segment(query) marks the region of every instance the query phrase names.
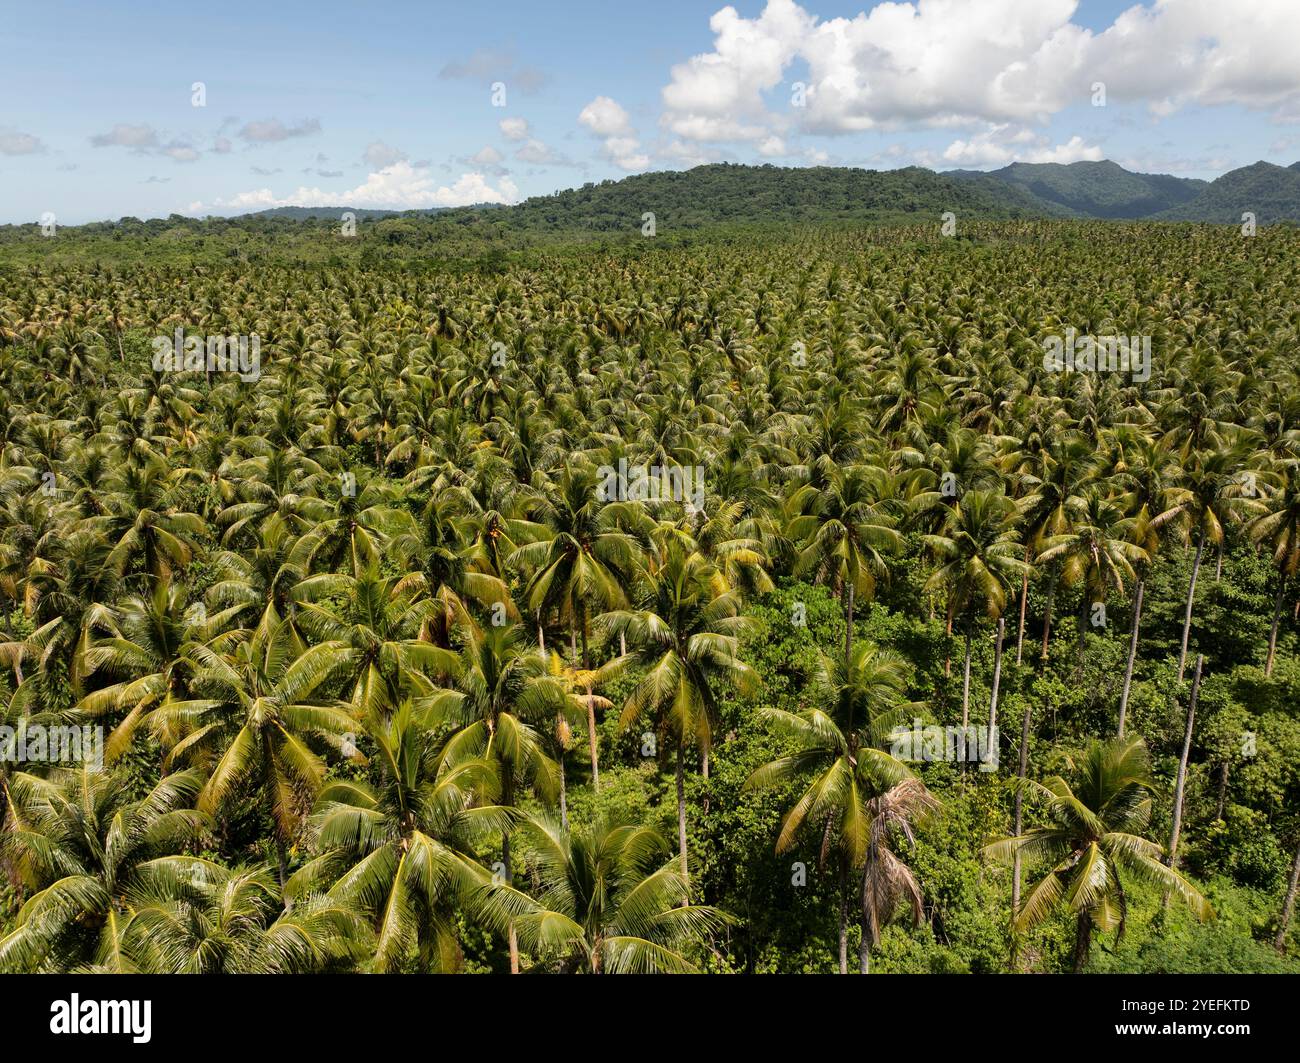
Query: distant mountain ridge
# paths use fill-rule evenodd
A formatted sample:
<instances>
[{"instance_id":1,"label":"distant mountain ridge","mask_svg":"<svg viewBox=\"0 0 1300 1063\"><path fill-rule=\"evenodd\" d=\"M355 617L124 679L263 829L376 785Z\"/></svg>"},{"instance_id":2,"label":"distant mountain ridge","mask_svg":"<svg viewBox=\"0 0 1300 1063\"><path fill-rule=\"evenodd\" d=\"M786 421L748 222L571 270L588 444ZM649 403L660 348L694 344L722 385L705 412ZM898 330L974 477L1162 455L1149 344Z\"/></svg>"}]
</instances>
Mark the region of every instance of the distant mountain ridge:
<instances>
[{"instance_id":1,"label":"distant mountain ridge","mask_svg":"<svg viewBox=\"0 0 1300 1063\"><path fill-rule=\"evenodd\" d=\"M608 232L627 230L631 218L653 213L657 222L677 229L765 220L789 222L890 221L952 211L960 217L1197 221L1238 224L1244 212L1254 213L1258 224L1300 221L1300 162L1284 167L1262 162L1230 171L1212 181L1130 171L1110 160L1056 164L1015 163L994 171L955 170L940 172L918 167L879 171L845 167L781 167L712 163L684 171L656 171L531 198L512 206L396 211L350 208L281 207L246 216L336 220L344 210L352 210L360 221L431 214L456 215L492 207L499 221L530 230Z\"/></svg>"},{"instance_id":2,"label":"distant mountain ridge","mask_svg":"<svg viewBox=\"0 0 1300 1063\"><path fill-rule=\"evenodd\" d=\"M981 176L1019 187L1037 199L1068 211L1072 216L1120 220L1147 218L1182 206L1195 199L1210 182L1161 174L1148 174L1129 171L1110 161L1079 161L1071 164L1038 164L1016 163ZM952 174L962 180L972 180L973 171L957 171Z\"/></svg>"}]
</instances>

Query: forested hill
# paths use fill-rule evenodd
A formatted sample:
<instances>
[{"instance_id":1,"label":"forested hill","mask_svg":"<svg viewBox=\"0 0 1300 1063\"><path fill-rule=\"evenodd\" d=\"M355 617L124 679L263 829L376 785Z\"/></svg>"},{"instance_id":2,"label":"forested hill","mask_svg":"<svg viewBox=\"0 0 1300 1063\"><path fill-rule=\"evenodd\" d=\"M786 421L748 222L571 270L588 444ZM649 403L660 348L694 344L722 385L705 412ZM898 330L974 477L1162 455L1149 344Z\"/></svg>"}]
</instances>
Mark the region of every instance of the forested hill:
<instances>
[{"instance_id":1,"label":"forested hill","mask_svg":"<svg viewBox=\"0 0 1300 1063\"><path fill-rule=\"evenodd\" d=\"M704 165L684 172L666 171L637 175L616 182L608 181L531 199L509 209L511 222L531 229L611 232L626 229L629 217L639 221L646 212L655 214L656 224L690 229L716 223L879 221L936 218L948 210L960 216L991 218L1043 216L1043 207L1019 189L987 183L960 182L926 169L913 167L887 171L829 167L793 168L723 164Z\"/></svg>"},{"instance_id":2,"label":"forested hill","mask_svg":"<svg viewBox=\"0 0 1300 1063\"><path fill-rule=\"evenodd\" d=\"M724 227L734 230L822 225L912 223L938 226L944 214L951 211L959 224L1014 219L1091 218L1240 223L1243 212L1254 212L1260 224L1300 222L1300 170L1261 163L1230 172L1210 183L1130 172L1112 163L1077 163L1065 166L1018 164L990 173L959 171L942 174L916 167L882 171L837 167L790 168L723 164L641 174L531 198L517 205L393 212L344 207L283 208L230 218L192 218L177 214L154 220L131 218L58 229L52 242L36 224L0 226L0 266L87 255L108 260L232 258L258 262L270 258L319 262L401 258L482 259L545 244L599 240L637 240L649 233L650 214L659 239L678 240ZM350 209L359 227L354 241L341 232L340 219Z\"/></svg>"}]
</instances>

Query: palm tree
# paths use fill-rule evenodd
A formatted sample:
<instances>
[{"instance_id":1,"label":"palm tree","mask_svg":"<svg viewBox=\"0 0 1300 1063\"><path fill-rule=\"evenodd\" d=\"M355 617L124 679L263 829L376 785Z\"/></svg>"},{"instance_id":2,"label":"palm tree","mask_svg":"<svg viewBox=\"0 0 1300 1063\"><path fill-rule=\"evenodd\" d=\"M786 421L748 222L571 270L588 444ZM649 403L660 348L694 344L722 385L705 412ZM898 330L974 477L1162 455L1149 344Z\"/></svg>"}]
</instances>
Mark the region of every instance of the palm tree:
<instances>
[{"instance_id":1,"label":"palm tree","mask_svg":"<svg viewBox=\"0 0 1300 1063\"><path fill-rule=\"evenodd\" d=\"M492 885L481 891L503 911L505 922L517 929L522 944L532 953L555 958L564 973L696 973L697 967L683 954L684 948L701 942L724 926L729 919L713 907L690 904L687 880L675 860L661 861L671 850L663 837L648 827L602 819L585 828L569 833L552 820L532 818L524 826L527 863L536 871L538 899L504 884Z\"/></svg>"},{"instance_id":2,"label":"palm tree","mask_svg":"<svg viewBox=\"0 0 1300 1063\"><path fill-rule=\"evenodd\" d=\"M874 596L877 580L886 576L885 554L895 551L902 543L889 502L890 488L886 472L874 466L830 467L825 485L806 484L795 490L786 503L790 514L785 535L798 546L794 575L813 574L818 581L830 583L845 603L846 619L845 658L851 655L855 595L860 594L868 601Z\"/></svg>"},{"instance_id":3,"label":"palm tree","mask_svg":"<svg viewBox=\"0 0 1300 1063\"><path fill-rule=\"evenodd\" d=\"M1117 500L1107 495L1099 485L1089 485L1081 494L1070 499L1066 506L1070 510L1069 531L1046 539L1038 556L1040 563L1059 563L1060 578L1066 587L1082 586L1079 632L1080 658L1081 662L1090 609L1099 604L1104 608L1112 592L1122 594L1128 581L1137 580L1136 567L1150 559L1148 553L1133 541L1133 523Z\"/></svg>"},{"instance_id":4,"label":"palm tree","mask_svg":"<svg viewBox=\"0 0 1300 1063\"><path fill-rule=\"evenodd\" d=\"M1250 523L1247 529L1252 542L1268 551L1271 560L1278 573L1278 582L1265 665L1265 676L1271 676L1274 662L1279 624L1287 584L1300 572L1300 462L1290 460L1282 463L1280 485L1266 502L1267 511L1256 516Z\"/></svg>"},{"instance_id":5,"label":"palm tree","mask_svg":"<svg viewBox=\"0 0 1300 1063\"><path fill-rule=\"evenodd\" d=\"M926 590L947 593L947 633L950 637L955 616L966 618L962 706L963 735L969 726L969 701L971 654L971 622L977 609L994 621L1000 621L1016 578L1024 575L1031 566L1019 557L1020 545L1016 529L1020 519L1015 503L1004 495L974 489L962 496L948 514L942 534L925 536L923 540L940 562L927 581ZM989 732L991 740L996 724L996 685L990 705ZM999 624L996 654L1000 670L1002 629Z\"/></svg>"},{"instance_id":6,"label":"palm tree","mask_svg":"<svg viewBox=\"0 0 1300 1063\"><path fill-rule=\"evenodd\" d=\"M35 891L19 912L15 929L0 941L0 971L72 970L84 965L120 973L139 969L128 932L134 909L133 892L144 887L144 870L178 860L178 852L199 838L211 821L190 807L202 780L196 771L177 772L163 778L141 798L132 801L127 779L121 774L98 771L88 764L45 780L23 772L9 776L11 826L0 838L8 865L22 869L23 885Z\"/></svg>"},{"instance_id":7,"label":"palm tree","mask_svg":"<svg viewBox=\"0 0 1300 1063\"><path fill-rule=\"evenodd\" d=\"M1075 788L1059 775L1040 783L1026 778L1021 785L1041 804L1048 823L1017 837L1003 838L985 847L986 855L1009 863L1018 851L1028 862L1044 865L1048 870L1031 890L1012 920L1012 934L1023 935L1046 920L1056 906L1064 906L1076 919L1076 932L1072 966L1077 974L1087 963L1094 932L1115 930L1121 938L1127 922L1127 897L1124 878L1159 885L1179 894L1201 921L1214 918L1209 904L1186 878L1161 862L1164 848L1142 836L1150 820L1155 784L1150 774L1147 749L1140 737L1091 742L1077 764L1079 778Z\"/></svg>"},{"instance_id":8,"label":"palm tree","mask_svg":"<svg viewBox=\"0 0 1300 1063\"><path fill-rule=\"evenodd\" d=\"M684 776L685 747L694 742L707 759L711 744L721 685L730 683L743 693L756 687L753 671L738 655L740 635L753 626L741 613L738 594L718 587L713 566L675 537L665 542L639 573L633 595L637 609L611 611L599 618L603 628L627 638L630 662L645 671L624 705L619 724L625 732L638 720L649 716L657 733L671 737L676 753L676 786L679 854L683 878L688 878L687 823Z\"/></svg>"},{"instance_id":9,"label":"palm tree","mask_svg":"<svg viewBox=\"0 0 1300 1063\"><path fill-rule=\"evenodd\" d=\"M1216 545L1222 543L1227 525L1252 511L1258 512L1261 504L1247 495L1247 485L1240 476L1246 460L1244 445L1236 444L1219 449L1192 453L1184 478L1185 499L1178 507L1181 521L1197 544L1188 588L1178 666L1178 681L1183 681L1194 604L1195 590L1204 548L1207 542Z\"/></svg>"},{"instance_id":10,"label":"palm tree","mask_svg":"<svg viewBox=\"0 0 1300 1063\"><path fill-rule=\"evenodd\" d=\"M848 877L853 868L864 868L863 901L885 899L873 877L882 871L888 834L874 834L873 815L904 813L919 799L910 788L898 794L908 798L893 806L886 796L913 778L910 768L883 748L892 734L918 706L903 700L911 670L900 654L860 641L847 663L822 654L812 688L827 707L813 707L796 714L777 709L762 709L761 717L798 745L796 751L758 768L745 782L745 789L770 786L811 775L806 788L782 821L775 852L789 852L807 824L821 832L819 862L822 866L833 848L839 864L839 972L847 973L847 931ZM884 911L864 906L863 941L872 946L870 920Z\"/></svg>"},{"instance_id":11,"label":"palm tree","mask_svg":"<svg viewBox=\"0 0 1300 1063\"><path fill-rule=\"evenodd\" d=\"M419 721L408 700L389 716L372 713L365 722L365 734L378 773L375 782L336 779L319 792L311 827L319 854L296 872L286 885L285 896L294 903L324 889L327 903L364 917L375 935L367 967L380 973L414 969L429 971L459 969L462 957L455 931L454 908L491 879L474 857L475 845L486 835L504 830L516 817L510 810L476 802L495 793L496 777L491 764L469 757L451 760Z\"/></svg>"},{"instance_id":12,"label":"palm tree","mask_svg":"<svg viewBox=\"0 0 1300 1063\"><path fill-rule=\"evenodd\" d=\"M592 606L611 607L627 603L621 580L632 570L635 553L633 539L619 527L618 520L627 512L627 504L598 498L599 480L594 469L566 466L557 484L548 484L542 519L551 534L520 547L511 556L511 563L524 565L531 574L525 593L529 610L538 615L557 608L570 628L573 659L577 660L577 639L581 639L583 665L587 666L588 615Z\"/></svg>"},{"instance_id":13,"label":"palm tree","mask_svg":"<svg viewBox=\"0 0 1300 1063\"><path fill-rule=\"evenodd\" d=\"M493 765L500 781L499 803L506 809L514 809L518 788L531 785L546 801L554 797L558 789L559 768L547 752L542 729L559 715L575 708L560 678L551 674L543 657L525 643L517 626L488 627L479 632L468 631L465 647L451 668L452 686L439 689L420 702L430 722L455 730L444 752L444 764L449 768L463 758L479 758ZM512 880L511 821L506 820L501 834L503 874L507 883ZM510 933L511 973L519 973L517 938Z\"/></svg>"},{"instance_id":14,"label":"palm tree","mask_svg":"<svg viewBox=\"0 0 1300 1063\"><path fill-rule=\"evenodd\" d=\"M280 891L273 873L265 865L230 869L204 858L180 856L145 862L138 867L138 884L131 893L132 914L124 933L124 952L132 956L137 969L151 974L298 973L318 971L360 960L370 942L366 927L354 912L319 896L300 897L289 912L282 910Z\"/></svg>"},{"instance_id":15,"label":"palm tree","mask_svg":"<svg viewBox=\"0 0 1300 1063\"><path fill-rule=\"evenodd\" d=\"M353 717L344 709L312 695L329 674L329 661L317 655L293 655L291 630L284 621L274 629L232 633L196 654L196 669L190 680L188 697L169 697L150 715L149 724L167 751L164 769L183 761L208 772L196 807L214 817L239 797L258 792L274 832L281 885L287 874L285 846L295 835L325 775L325 761L309 746L311 741L348 754L348 738L357 728Z\"/></svg>"}]
</instances>

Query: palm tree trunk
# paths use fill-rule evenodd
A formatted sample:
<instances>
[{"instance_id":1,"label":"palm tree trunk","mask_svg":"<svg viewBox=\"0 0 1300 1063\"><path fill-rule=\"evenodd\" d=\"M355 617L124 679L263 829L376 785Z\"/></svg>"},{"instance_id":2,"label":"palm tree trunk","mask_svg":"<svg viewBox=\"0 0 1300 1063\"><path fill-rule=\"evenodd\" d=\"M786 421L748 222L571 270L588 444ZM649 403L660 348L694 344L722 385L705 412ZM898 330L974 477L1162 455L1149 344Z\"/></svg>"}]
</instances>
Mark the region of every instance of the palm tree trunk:
<instances>
[{"instance_id":1,"label":"palm tree trunk","mask_svg":"<svg viewBox=\"0 0 1300 1063\"><path fill-rule=\"evenodd\" d=\"M967 730L969 722L969 701L971 666L971 647L972 641L971 624L968 619L966 626L962 700L962 744L967 745ZM961 771L964 775L966 769L966 759L964 755L961 762Z\"/></svg>"},{"instance_id":2,"label":"palm tree trunk","mask_svg":"<svg viewBox=\"0 0 1300 1063\"><path fill-rule=\"evenodd\" d=\"M1216 565L1215 578L1216 583L1221 582L1221 576L1223 564L1224 552L1224 540L1221 539L1218 545Z\"/></svg>"},{"instance_id":3,"label":"palm tree trunk","mask_svg":"<svg viewBox=\"0 0 1300 1063\"><path fill-rule=\"evenodd\" d=\"M1027 700L1023 715L1017 778L1018 782L1014 800L1014 835L1020 837L1023 825L1023 782L1027 773L1028 747L1031 723L1031 705ZM1013 861L1013 887L1011 908L1013 917L1018 914L1020 902L1021 878L1021 862L1019 849L1016 849Z\"/></svg>"},{"instance_id":4,"label":"palm tree trunk","mask_svg":"<svg viewBox=\"0 0 1300 1063\"><path fill-rule=\"evenodd\" d=\"M870 915L868 885L872 860L869 850L863 870L861 907L862 905L861 936L859 951L859 973L864 975L869 973L871 943L869 929Z\"/></svg>"},{"instance_id":5,"label":"palm tree trunk","mask_svg":"<svg viewBox=\"0 0 1300 1063\"><path fill-rule=\"evenodd\" d=\"M1045 608L1041 654L1041 661L1046 662L1048 658L1048 649L1053 608L1057 585L1057 572L1053 570L1049 583L1049 588Z\"/></svg>"},{"instance_id":6,"label":"palm tree trunk","mask_svg":"<svg viewBox=\"0 0 1300 1063\"><path fill-rule=\"evenodd\" d=\"M996 739L997 711L1002 664L1003 646L1005 631L1005 621L1003 617L998 618L995 645L995 661L993 677L989 717L987 749L991 751L995 748Z\"/></svg>"},{"instance_id":7,"label":"palm tree trunk","mask_svg":"<svg viewBox=\"0 0 1300 1063\"><path fill-rule=\"evenodd\" d=\"M1202 557L1204 542L1204 536L1202 532L1198 537L1198 542L1188 589L1178 668L1178 682L1182 682L1184 676L1191 621L1193 609L1195 588Z\"/></svg>"},{"instance_id":8,"label":"palm tree trunk","mask_svg":"<svg viewBox=\"0 0 1300 1063\"><path fill-rule=\"evenodd\" d=\"M1288 888L1285 896L1277 934L1274 941L1274 947L1279 952L1285 951L1286 937L1294 910L1298 886L1300 886L1300 845L1298 845L1291 872Z\"/></svg>"},{"instance_id":9,"label":"palm tree trunk","mask_svg":"<svg viewBox=\"0 0 1300 1063\"><path fill-rule=\"evenodd\" d=\"M839 881L838 940L839 974L848 974L848 948L847 925L848 897L848 872L847 859L841 855Z\"/></svg>"},{"instance_id":10,"label":"palm tree trunk","mask_svg":"<svg viewBox=\"0 0 1300 1063\"><path fill-rule=\"evenodd\" d=\"M1229 777L1230 764L1229 758L1225 756L1220 767L1219 781L1215 820L1223 821L1223 815L1226 802L1226 795Z\"/></svg>"},{"instance_id":11,"label":"palm tree trunk","mask_svg":"<svg viewBox=\"0 0 1300 1063\"><path fill-rule=\"evenodd\" d=\"M544 656L546 652L544 632L543 626L539 619L537 627L540 653Z\"/></svg>"},{"instance_id":12,"label":"palm tree trunk","mask_svg":"<svg viewBox=\"0 0 1300 1063\"><path fill-rule=\"evenodd\" d=\"M561 747L557 758L559 775L559 801L562 829L567 832L568 828L567 805L567 791L565 767L564 761L565 757L565 749Z\"/></svg>"},{"instance_id":13,"label":"palm tree trunk","mask_svg":"<svg viewBox=\"0 0 1300 1063\"><path fill-rule=\"evenodd\" d=\"M1022 575L1022 586L1019 607L1019 620L1017 640L1016 659L1017 666L1021 665L1026 622L1027 594L1029 573L1027 568ZM1026 560L1028 560L1029 552L1027 547L1026 552Z\"/></svg>"},{"instance_id":14,"label":"palm tree trunk","mask_svg":"<svg viewBox=\"0 0 1300 1063\"><path fill-rule=\"evenodd\" d=\"M263 730L261 736L263 763L263 784L266 803L277 854L279 884L282 890L287 879L287 864L284 840L275 812L275 782L272 770L273 759L269 732Z\"/></svg>"},{"instance_id":15,"label":"palm tree trunk","mask_svg":"<svg viewBox=\"0 0 1300 1063\"><path fill-rule=\"evenodd\" d=\"M589 688L587 699L587 718L593 785L594 793L599 793L598 743L596 729L596 722L593 697Z\"/></svg>"},{"instance_id":16,"label":"palm tree trunk","mask_svg":"<svg viewBox=\"0 0 1300 1063\"><path fill-rule=\"evenodd\" d=\"M686 808L684 788L684 743L679 739L677 746L676 769L676 788L678 831L679 848L681 871L685 882L689 883L688 866Z\"/></svg>"},{"instance_id":17,"label":"palm tree trunk","mask_svg":"<svg viewBox=\"0 0 1300 1063\"><path fill-rule=\"evenodd\" d=\"M1277 637L1285 590L1286 578L1284 574L1280 576L1280 581L1275 601L1275 607L1269 639L1265 670L1266 677L1271 676L1275 655Z\"/></svg>"},{"instance_id":18,"label":"palm tree trunk","mask_svg":"<svg viewBox=\"0 0 1300 1063\"><path fill-rule=\"evenodd\" d=\"M1122 738L1125 732L1126 714L1139 635L1140 622L1144 591L1144 580L1139 580L1137 584L1131 630L1130 643L1118 716L1118 736Z\"/></svg>"},{"instance_id":19,"label":"palm tree trunk","mask_svg":"<svg viewBox=\"0 0 1300 1063\"><path fill-rule=\"evenodd\" d=\"M1197 700L1202 673L1203 655L1198 655L1194 673L1181 756L1176 779L1171 836L1167 861L1169 868L1174 869L1177 865L1177 849L1180 835L1185 785L1194 725Z\"/></svg>"},{"instance_id":20,"label":"palm tree trunk","mask_svg":"<svg viewBox=\"0 0 1300 1063\"><path fill-rule=\"evenodd\" d=\"M508 929L508 943L511 974L519 974L519 953L517 931L512 920ZM507 886L512 884L510 832L507 830L502 832L502 848L503 876ZM513 769L511 765L502 765L504 778L502 796L502 805L511 808L513 801Z\"/></svg>"},{"instance_id":21,"label":"palm tree trunk","mask_svg":"<svg viewBox=\"0 0 1300 1063\"><path fill-rule=\"evenodd\" d=\"M846 664L851 661L855 590L853 582L849 581L847 589L847 617L845 643L845 650Z\"/></svg>"},{"instance_id":22,"label":"palm tree trunk","mask_svg":"<svg viewBox=\"0 0 1300 1063\"><path fill-rule=\"evenodd\" d=\"M1091 918L1086 912L1077 916L1076 935L1073 963L1073 973L1081 973L1087 961L1090 949L1092 930Z\"/></svg>"}]
</instances>

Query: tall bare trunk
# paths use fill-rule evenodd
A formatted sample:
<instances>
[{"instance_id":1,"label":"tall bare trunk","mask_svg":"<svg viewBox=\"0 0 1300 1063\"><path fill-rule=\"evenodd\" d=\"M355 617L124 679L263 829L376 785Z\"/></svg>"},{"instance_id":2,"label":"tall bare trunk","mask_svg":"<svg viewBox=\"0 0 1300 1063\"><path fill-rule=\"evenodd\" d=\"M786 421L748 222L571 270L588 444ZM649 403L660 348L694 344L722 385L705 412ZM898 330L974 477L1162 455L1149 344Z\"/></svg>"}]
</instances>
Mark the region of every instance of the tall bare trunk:
<instances>
[{"instance_id":1,"label":"tall bare trunk","mask_svg":"<svg viewBox=\"0 0 1300 1063\"><path fill-rule=\"evenodd\" d=\"M1196 584L1202 557L1204 542L1204 536L1202 532L1198 537L1197 547L1188 589L1178 668L1178 682L1182 681L1184 676Z\"/></svg>"},{"instance_id":2,"label":"tall bare trunk","mask_svg":"<svg viewBox=\"0 0 1300 1063\"><path fill-rule=\"evenodd\" d=\"M845 651L846 665L851 661L853 626L855 589L853 582L849 581L847 588L847 617L845 643Z\"/></svg>"},{"instance_id":3,"label":"tall bare trunk","mask_svg":"<svg viewBox=\"0 0 1300 1063\"><path fill-rule=\"evenodd\" d=\"M1090 951L1092 928L1091 915L1084 913L1077 916L1076 929L1076 938L1073 961L1073 973L1081 973L1087 961Z\"/></svg>"},{"instance_id":4,"label":"tall bare trunk","mask_svg":"<svg viewBox=\"0 0 1300 1063\"><path fill-rule=\"evenodd\" d=\"M988 737L986 748L991 751L995 749L998 701L1002 664L1003 645L1005 630L1005 623L1004 618L998 617L995 647L995 662L993 675L988 730Z\"/></svg>"},{"instance_id":5,"label":"tall bare trunk","mask_svg":"<svg viewBox=\"0 0 1300 1063\"><path fill-rule=\"evenodd\" d=\"M1292 867L1288 888L1285 896L1277 934L1274 941L1275 949L1280 952L1285 951L1286 937L1294 910L1298 886L1300 886L1300 846L1298 846Z\"/></svg>"},{"instance_id":6,"label":"tall bare trunk","mask_svg":"<svg viewBox=\"0 0 1300 1063\"><path fill-rule=\"evenodd\" d=\"M508 930L508 943L511 974L518 974L520 970L518 941L515 924L511 920ZM507 885L512 884L511 849L509 829L502 832L502 852L503 876ZM502 764L504 779L503 787L502 804L506 807L511 807L513 800L513 767L508 764Z\"/></svg>"},{"instance_id":7,"label":"tall bare trunk","mask_svg":"<svg viewBox=\"0 0 1300 1063\"><path fill-rule=\"evenodd\" d=\"M567 799L567 788L565 766L565 750L561 747L558 758L559 784L559 801L562 830L568 832Z\"/></svg>"},{"instance_id":8,"label":"tall bare trunk","mask_svg":"<svg viewBox=\"0 0 1300 1063\"><path fill-rule=\"evenodd\" d=\"M1031 704L1027 701L1023 715L1017 778L1019 782L1014 799L1014 836L1020 836L1023 824L1023 781L1027 773L1028 749L1031 724ZM1014 854L1013 869L1012 918L1019 913L1021 882L1021 861L1019 849Z\"/></svg>"},{"instance_id":9,"label":"tall bare trunk","mask_svg":"<svg viewBox=\"0 0 1300 1063\"><path fill-rule=\"evenodd\" d=\"M873 860L872 852L869 848L863 871L861 901L861 937L859 951L859 973L864 975L869 973L871 942L870 926L871 922L870 897L868 886Z\"/></svg>"},{"instance_id":10,"label":"tall bare trunk","mask_svg":"<svg viewBox=\"0 0 1300 1063\"><path fill-rule=\"evenodd\" d=\"M1275 608L1269 638L1265 670L1265 676L1271 676L1275 656L1277 637L1285 590L1286 579L1285 575L1280 575L1280 581L1275 601Z\"/></svg>"},{"instance_id":11,"label":"tall bare trunk","mask_svg":"<svg viewBox=\"0 0 1300 1063\"><path fill-rule=\"evenodd\" d=\"M679 850L681 870L684 881L689 882L688 871L688 864L686 810L684 787L684 742L679 740L677 747L676 768L676 790Z\"/></svg>"},{"instance_id":12,"label":"tall bare trunk","mask_svg":"<svg viewBox=\"0 0 1300 1063\"><path fill-rule=\"evenodd\" d=\"M847 925L848 893L848 872L847 859L841 854L839 883L838 942L839 974L848 974L848 948Z\"/></svg>"},{"instance_id":13,"label":"tall bare trunk","mask_svg":"<svg viewBox=\"0 0 1300 1063\"><path fill-rule=\"evenodd\" d=\"M1016 662L1017 666L1021 665L1026 622L1027 596L1029 572L1027 568L1022 575L1022 586L1019 607L1019 617L1016 654ZM1026 547L1026 562L1029 558L1029 551Z\"/></svg>"},{"instance_id":14,"label":"tall bare trunk","mask_svg":"<svg viewBox=\"0 0 1300 1063\"><path fill-rule=\"evenodd\" d=\"M1167 861L1169 868L1174 869L1177 865L1177 850L1180 835L1186 777L1193 733L1197 700L1203 665L1203 655L1198 655L1194 672L1181 756L1176 779L1171 836Z\"/></svg>"},{"instance_id":15,"label":"tall bare trunk","mask_svg":"<svg viewBox=\"0 0 1300 1063\"><path fill-rule=\"evenodd\" d=\"M1049 586L1045 608L1041 652L1041 661L1046 662L1048 658L1048 650L1053 609L1057 586L1057 574L1054 569L1049 581Z\"/></svg>"},{"instance_id":16,"label":"tall bare trunk","mask_svg":"<svg viewBox=\"0 0 1300 1063\"><path fill-rule=\"evenodd\" d=\"M1125 732L1126 714L1129 697L1139 635L1140 622L1144 591L1144 580L1139 580L1137 584L1131 630L1130 643L1118 716L1118 736L1122 738Z\"/></svg>"},{"instance_id":17,"label":"tall bare trunk","mask_svg":"<svg viewBox=\"0 0 1300 1063\"><path fill-rule=\"evenodd\" d=\"M593 791L599 793L598 743L596 729L596 723L594 701L591 690L587 690L587 720L593 784Z\"/></svg>"},{"instance_id":18,"label":"tall bare trunk","mask_svg":"<svg viewBox=\"0 0 1300 1063\"><path fill-rule=\"evenodd\" d=\"M968 619L966 626L962 700L962 744L967 747L967 731L969 720L969 702L971 663L971 645L972 641L971 624ZM961 763L961 773L966 773L966 758L964 754Z\"/></svg>"}]
</instances>

